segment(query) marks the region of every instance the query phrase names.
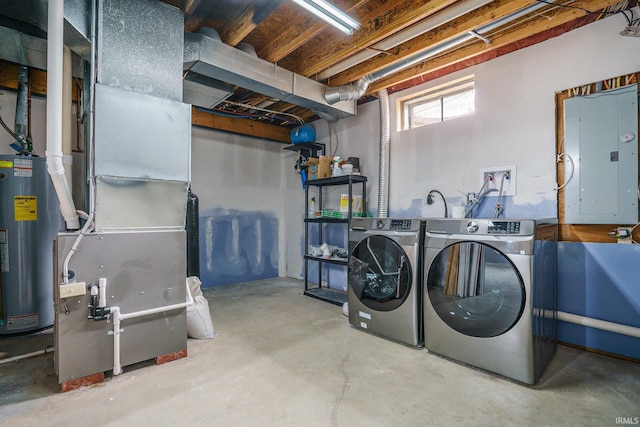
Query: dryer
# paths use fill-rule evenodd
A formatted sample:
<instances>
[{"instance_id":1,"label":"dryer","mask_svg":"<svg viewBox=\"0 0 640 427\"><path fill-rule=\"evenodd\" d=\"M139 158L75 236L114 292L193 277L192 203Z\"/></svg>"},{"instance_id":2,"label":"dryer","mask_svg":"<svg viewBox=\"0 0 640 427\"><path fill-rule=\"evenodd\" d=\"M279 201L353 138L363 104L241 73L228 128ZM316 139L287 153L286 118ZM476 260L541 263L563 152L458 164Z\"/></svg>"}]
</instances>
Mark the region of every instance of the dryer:
<instances>
[{"instance_id":1,"label":"dryer","mask_svg":"<svg viewBox=\"0 0 640 427\"><path fill-rule=\"evenodd\" d=\"M424 319L425 347L431 352L528 384L535 384L556 352L557 272L557 219L429 219L425 226L424 277Z\"/></svg>"},{"instance_id":2,"label":"dryer","mask_svg":"<svg viewBox=\"0 0 640 427\"><path fill-rule=\"evenodd\" d=\"M356 328L415 347L423 347L423 340L421 315L422 294L422 253L424 232L422 219L358 218L353 218L350 223L348 293L349 321Z\"/></svg>"}]
</instances>

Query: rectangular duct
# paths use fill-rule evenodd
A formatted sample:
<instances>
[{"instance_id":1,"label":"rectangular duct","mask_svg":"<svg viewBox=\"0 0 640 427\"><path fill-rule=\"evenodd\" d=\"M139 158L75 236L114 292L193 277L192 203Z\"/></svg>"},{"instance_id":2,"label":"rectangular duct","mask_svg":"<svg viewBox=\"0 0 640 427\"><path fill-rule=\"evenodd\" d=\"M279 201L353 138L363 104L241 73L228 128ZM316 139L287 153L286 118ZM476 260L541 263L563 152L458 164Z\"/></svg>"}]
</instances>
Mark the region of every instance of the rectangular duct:
<instances>
[{"instance_id":1,"label":"rectangular duct","mask_svg":"<svg viewBox=\"0 0 640 427\"><path fill-rule=\"evenodd\" d=\"M177 229L184 228L190 169L191 106L182 102L183 14L179 9L155 0L100 0L98 8L98 38L97 83L95 87L95 122L94 173L96 180L96 198L95 223L97 231Z\"/></svg>"},{"instance_id":2,"label":"rectangular duct","mask_svg":"<svg viewBox=\"0 0 640 427\"><path fill-rule=\"evenodd\" d=\"M0 59L34 68L46 70L47 66L46 58L47 14L48 0L0 0ZM76 54L87 60L90 60L90 38L91 6L89 0L64 0L64 43ZM74 76L82 76L82 70L78 63L74 61Z\"/></svg>"},{"instance_id":3,"label":"rectangular duct","mask_svg":"<svg viewBox=\"0 0 640 427\"><path fill-rule=\"evenodd\" d=\"M225 44L218 40L201 33L188 33L183 36L185 41L184 56L184 69L214 79L247 89L273 98L309 109L317 113L323 113L339 118L343 118L355 115L356 111L356 101L342 101L330 106L324 99L325 85L277 66L236 48Z\"/></svg>"},{"instance_id":4,"label":"rectangular duct","mask_svg":"<svg viewBox=\"0 0 640 427\"><path fill-rule=\"evenodd\" d=\"M96 84L95 121L95 173L97 177L102 175L143 179L178 181L190 181L190 154L191 110L188 104L103 85Z\"/></svg>"},{"instance_id":5,"label":"rectangular duct","mask_svg":"<svg viewBox=\"0 0 640 427\"><path fill-rule=\"evenodd\" d=\"M196 106L210 109L217 105L221 102L225 100L234 93L234 87L224 82L201 75L189 72L183 81L183 101Z\"/></svg>"},{"instance_id":6,"label":"rectangular duct","mask_svg":"<svg viewBox=\"0 0 640 427\"><path fill-rule=\"evenodd\" d=\"M184 16L179 9L156 0L101 0L98 12L98 58L97 81L101 84L177 101L182 101L182 69Z\"/></svg>"}]
</instances>

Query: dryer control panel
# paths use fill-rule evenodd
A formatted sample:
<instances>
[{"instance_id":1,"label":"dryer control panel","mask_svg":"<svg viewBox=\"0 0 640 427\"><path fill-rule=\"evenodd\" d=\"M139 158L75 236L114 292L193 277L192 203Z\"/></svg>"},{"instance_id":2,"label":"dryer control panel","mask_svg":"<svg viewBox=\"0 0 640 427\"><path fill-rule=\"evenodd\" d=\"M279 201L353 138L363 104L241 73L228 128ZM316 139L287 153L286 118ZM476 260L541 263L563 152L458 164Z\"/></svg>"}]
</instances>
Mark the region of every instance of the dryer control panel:
<instances>
[{"instance_id":1,"label":"dryer control panel","mask_svg":"<svg viewBox=\"0 0 640 427\"><path fill-rule=\"evenodd\" d=\"M542 224L552 223L551 220L543 219L539 220L529 219L498 219L476 218L461 219L445 218L426 219L426 232L429 234L455 234L481 236L483 235L502 236L531 236L535 235L538 220Z\"/></svg>"}]
</instances>

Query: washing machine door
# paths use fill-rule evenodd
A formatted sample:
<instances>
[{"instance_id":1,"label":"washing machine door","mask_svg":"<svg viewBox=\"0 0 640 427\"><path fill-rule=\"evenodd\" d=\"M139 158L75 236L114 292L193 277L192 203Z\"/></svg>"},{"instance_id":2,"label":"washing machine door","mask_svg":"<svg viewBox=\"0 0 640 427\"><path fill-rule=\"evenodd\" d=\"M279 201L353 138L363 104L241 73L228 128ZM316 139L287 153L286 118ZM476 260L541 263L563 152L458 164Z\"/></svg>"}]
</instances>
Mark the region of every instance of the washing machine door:
<instances>
[{"instance_id":1,"label":"washing machine door","mask_svg":"<svg viewBox=\"0 0 640 427\"><path fill-rule=\"evenodd\" d=\"M523 312L525 301L525 289L522 277L507 256L487 244L476 242L457 242L438 252L428 268L426 279L427 299L436 313L448 326L465 335L476 337L493 337L503 334L516 324Z\"/></svg>"},{"instance_id":2,"label":"washing machine door","mask_svg":"<svg viewBox=\"0 0 640 427\"><path fill-rule=\"evenodd\" d=\"M413 275L409 257L403 248L395 241L388 237L379 235L372 235L365 238L357 243L351 251L349 259L349 286L356 296L365 306L378 311L391 311L400 306L406 299L411 291Z\"/></svg>"}]
</instances>

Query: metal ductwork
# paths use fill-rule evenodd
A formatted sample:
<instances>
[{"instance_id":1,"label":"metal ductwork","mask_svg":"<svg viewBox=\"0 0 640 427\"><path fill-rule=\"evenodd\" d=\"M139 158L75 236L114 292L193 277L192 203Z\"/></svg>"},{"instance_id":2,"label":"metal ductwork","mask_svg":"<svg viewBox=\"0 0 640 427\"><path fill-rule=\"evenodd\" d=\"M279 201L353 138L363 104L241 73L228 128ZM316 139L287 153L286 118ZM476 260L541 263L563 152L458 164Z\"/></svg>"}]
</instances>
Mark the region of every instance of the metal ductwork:
<instances>
[{"instance_id":1,"label":"metal ductwork","mask_svg":"<svg viewBox=\"0 0 640 427\"><path fill-rule=\"evenodd\" d=\"M465 1L457 2L407 28L392 35L374 44L367 49L362 50L327 68L318 74L317 79L322 81L380 54L380 51L386 51L436 28L442 25L479 8L489 3L494 0L467 0Z\"/></svg>"},{"instance_id":2,"label":"metal ductwork","mask_svg":"<svg viewBox=\"0 0 640 427\"><path fill-rule=\"evenodd\" d=\"M48 0L0 0L0 59L39 69L46 69L46 49L48 4ZM83 58L89 60L91 49L89 40L91 8L89 0L64 0L64 44L77 54ZM74 72L74 76L82 76L82 70L78 65Z\"/></svg>"},{"instance_id":3,"label":"metal ductwork","mask_svg":"<svg viewBox=\"0 0 640 427\"><path fill-rule=\"evenodd\" d=\"M425 50L379 70L364 76L352 84L335 87L329 87L325 92L325 100L330 104L347 101L356 100L365 94L369 85L373 82L389 76L402 70L426 60L470 40L482 38L482 35L498 28L548 5L550 3L539 2L503 17L472 31L459 35L448 41L433 46Z\"/></svg>"},{"instance_id":4,"label":"metal ductwork","mask_svg":"<svg viewBox=\"0 0 640 427\"><path fill-rule=\"evenodd\" d=\"M244 51L222 43L212 30L199 33L186 33L184 51L184 70L189 71L189 77L192 73L232 85L241 87L273 98L309 109L320 115L339 118L349 117L356 114L356 103L351 101L328 103L324 96L327 86L313 80L284 69Z\"/></svg>"}]
</instances>

